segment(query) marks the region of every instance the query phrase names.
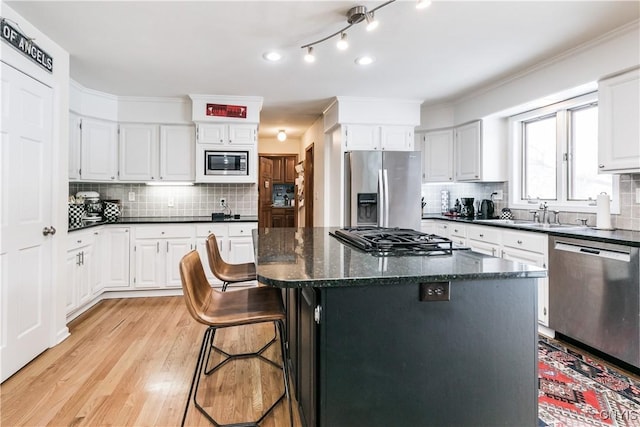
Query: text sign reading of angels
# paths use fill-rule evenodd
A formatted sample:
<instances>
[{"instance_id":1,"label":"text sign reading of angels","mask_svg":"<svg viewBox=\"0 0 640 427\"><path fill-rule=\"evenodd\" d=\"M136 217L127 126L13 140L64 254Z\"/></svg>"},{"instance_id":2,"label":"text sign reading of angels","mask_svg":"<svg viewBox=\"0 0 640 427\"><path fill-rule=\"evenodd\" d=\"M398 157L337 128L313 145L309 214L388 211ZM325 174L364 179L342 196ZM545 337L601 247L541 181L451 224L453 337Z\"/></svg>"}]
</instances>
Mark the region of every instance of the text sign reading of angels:
<instances>
[{"instance_id":1,"label":"text sign reading of angels","mask_svg":"<svg viewBox=\"0 0 640 427\"><path fill-rule=\"evenodd\" d=\"M209 116L230 117L237 118L247 118L247 107L245 106L228 105L218 104L206 104L206 115Z\"/></svg>"},{"instance_id":2,"label":"text sign reading of angels","mask_svg":"<svg viewBox=\"0 0 640 427\"><path fill-rule=\"evenodd\" d=\"M2 38L26 56L49 72L53 72L53 58L38 46L30 39L21 33L7 22L5 19L0 19L0 29L2 36Z\"/></svg>"}]
</instances>

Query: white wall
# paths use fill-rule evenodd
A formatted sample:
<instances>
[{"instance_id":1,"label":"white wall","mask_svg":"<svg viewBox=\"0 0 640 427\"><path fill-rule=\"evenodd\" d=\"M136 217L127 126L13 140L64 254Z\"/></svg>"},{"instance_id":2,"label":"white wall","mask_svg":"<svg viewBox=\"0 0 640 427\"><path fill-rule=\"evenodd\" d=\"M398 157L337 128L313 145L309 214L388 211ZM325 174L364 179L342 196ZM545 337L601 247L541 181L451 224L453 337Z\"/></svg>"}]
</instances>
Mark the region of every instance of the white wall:
<instances>
[{"instance_id":1,"label":"white wall","mask_svg":"<svg viewBox=\"0 0 640 427\"><path fill-rule=\"evenodd\" d=\"M68 330L66 326L66 249L68 218L67 207L68 153L69 69L69 54L57 44L12 9L5 2L0 2L0 16L17 23L24 34L35 39L37 44L53 58L53 73L47 72L5 42L0 42L0 60L18 69L53 88L53 175L53 225L58 231L53 240L52 296L54 300L53 319L46 319L51 324L50 347L68 337Z\"/></svg>"},{"instance_id":2,"label":"white wall","mask_svg":"<svg viewBox=\"0 0 640 427\"><path fill-rule=\"evenodd\" d=\"M298 155L298 160L301 160L300 152L301 144L301 139L295 138L289 138L282 142L274 138L262 138L258 137L258 151L260 155L265 154L294 154Z\"/></svg>"},{"instance_id":3,"label":"white wall","mask_svg":"<svg viewBox=\"0 0 640 427\"><path fill-rule=\"evenodd\" d=\"M468 95L450 104L432 105L422 105L420 129L430 129L442 127L452 106L453 122L449 125L456 125L499 113L508 114L517 113L513 109L519 106L524 106L528 109L540 106L544 98L548 98L547 103L561 100L553 97L559 94L568 96L589 90L596 90L599 79L639 65L640 61L640 33L638 20L585 44L576 47L564 53L509 78ZM541 101L536 105L535 100Z\"/></svg>"}]
</instances>

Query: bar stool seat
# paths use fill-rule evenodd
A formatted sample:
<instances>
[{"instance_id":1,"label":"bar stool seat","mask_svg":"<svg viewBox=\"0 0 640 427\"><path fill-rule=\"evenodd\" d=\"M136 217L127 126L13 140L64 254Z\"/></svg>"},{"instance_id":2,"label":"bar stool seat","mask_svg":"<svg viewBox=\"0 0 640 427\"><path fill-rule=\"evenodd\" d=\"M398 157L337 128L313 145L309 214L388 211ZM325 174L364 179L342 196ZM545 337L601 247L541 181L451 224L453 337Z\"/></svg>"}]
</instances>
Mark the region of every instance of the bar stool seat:
<instances>
[{"instance_id":1,"label":"bar stool seat","mask_svg":"<svg viewBox=\"0 0 640 427\"><path fill-rule=\"evenodd\" d=\"M284 327L285 312L281 292L278 288L264 287L251 288L226 293L212 288L208 282L198 253L194 250L185 255L180 262L180 271L185 301L188 310L192 317L200 323L209 326L205 332L193 377L181 425L184 426L192 395L194 405L212 424L219 427L230 426L257 426L285 396L289 406L290 425L293 426L292 409L289 388L289 373L286 358ZM224 425L217 422L197 401L198 386L203 375L210 375L232 359L256 357L282 370L284 378L284 392L257 421L229 424ZM273 321L279 333L282 361L281 365L261 355L276 338L255 352L238 354L229 354L213 346L215 331L221 328L260 323ZM211 369L207 369L212 349L223 354L226 358Z\"/></svg>"},{"instance_id":2,"label":"bar stool seat","mask_svg":"<svg viewBox=\"0 0 640 427\"><path fill-rule=\"evenodd\" d=\"M232 264L225 262L220 253L218 244L215 234L209 234L206 244L209 266L214 276L223 282L222 291L226 291L227 287L230 283L235 283L247 281L256 280L256 264L252 262L236 264Z\"/></svg>"}]
</instances>

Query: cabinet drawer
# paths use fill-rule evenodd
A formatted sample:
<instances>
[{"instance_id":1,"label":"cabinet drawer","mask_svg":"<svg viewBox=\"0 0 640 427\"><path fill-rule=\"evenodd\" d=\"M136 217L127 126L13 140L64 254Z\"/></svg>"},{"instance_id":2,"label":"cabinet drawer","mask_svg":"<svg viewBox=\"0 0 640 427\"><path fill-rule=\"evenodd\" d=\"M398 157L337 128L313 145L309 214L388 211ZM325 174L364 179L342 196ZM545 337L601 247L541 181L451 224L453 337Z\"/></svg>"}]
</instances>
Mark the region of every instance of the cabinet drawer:
<instances>
[{"instance_id":1,"label":"cabinet drawer","mask_svg":"<svg viewBox=\"0 0 640 427\"><path fill-rule=\"evenodd\" d=\"M177 225L171 225L169 226L164 226L136 227L136 233L135 237L144 239L147 238L188 238L192 237L194 230L192 225L179 226Z\"/></svg>"},{"instance_id":2,"label":"cabinet drawer","mask_svg":"<svg viewBox=\"0 0 640 427\"><path fill-rule=\"evenodd\" d=\"M467 229L467 238L475 240L497 244L500 242L500 236L501 232L500 229L492 227L487 227L469 226Z\"/></svg>"},{"instance_id":3,"label":"cabinet drawer","mask_svg":"<svg viewBox=\"0 0 640 427\"><path fill-rule=\"evenodd\" d=\"M461 237L463 238L467 236L467 227L464 225L459 224L455 223L451 223L449 227L449 232L451 237Z\"/></svg>"},{"instance_id":4,"label":"cabinet drawer","mask_svg":"<svg viewBox=\"0 0 640 427\"><path fill-rule=\"evenodd\" d=\"M210 234L214 234L218 237L222 237L227 235L228 226L225 224L200 224L196 226L196 237L206 237Z\"/></svg>"},{"instance_id":5,"label":"cabinet drawer","mask_svg":"<svg viewBox=\"0 0 640 427\"><path fill-rule=\"evenodd\" d=\"M229 224L228 229L229 227L229 236L235 236L233 237L242 236L251 236L253 229L257 228L257 223L237 223L233 224Z\"/></svg>"},{"instance_id":6,"label":"cabinet drawer","mask_svg":"<svg viewBox=\"0 0 640 427\"><path fill-rule=\"evenodd\" d=\"M542 254L546 253L547 245L547 236L546 234L530 232L510 231L503 231L503 246L510 247Z\"/></svg>"},{"instance_id":7,"label":"cabinet drawer","mask_svg":"<svg viewBox=\"0 0 640 427\"><path fill-rule=\"evenodd\" d=\"M93 244L97 235L98 235L100 230L96 229L89 230L78 232L69 233L67 239L67 251L73 250Z\"/></svg>"}]
</instances>

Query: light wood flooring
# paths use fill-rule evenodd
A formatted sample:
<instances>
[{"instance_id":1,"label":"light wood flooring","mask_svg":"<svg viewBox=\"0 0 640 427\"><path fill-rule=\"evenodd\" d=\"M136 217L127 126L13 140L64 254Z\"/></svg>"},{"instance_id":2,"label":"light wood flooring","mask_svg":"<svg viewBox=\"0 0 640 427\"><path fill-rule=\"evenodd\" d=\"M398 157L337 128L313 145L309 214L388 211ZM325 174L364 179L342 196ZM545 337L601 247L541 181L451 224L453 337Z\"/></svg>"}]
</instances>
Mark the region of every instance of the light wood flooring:
<instances>
[{"instance_id":1,"label":"light wood flooring","mask_svg":"<svg viewBox=\"0 0 640 427\"><path fill-rule=\"evenodd\" d=\"M161 297L106 300L100 303L70 324L71 336L57 346L46 351L0 386L1 426L176 426L180 424L197 356L206 327L191 318L181 297ZM199 392L199 401L221 424L256 420L283 391L282 371L254 358L232 361L212 376L203 378ZM224 329L216 332L215 343L229 353L256 350L274 335L272 323ZM287 402L282 401L262 423L263 427L283 427L289 425ZM208 426L208 422L191 404L185 425ZM280 361L279 345L275 342L264 354L272 360ZM300 425L294 400L294 419L296 427Z\"/></svg>"}]
</instances>

